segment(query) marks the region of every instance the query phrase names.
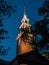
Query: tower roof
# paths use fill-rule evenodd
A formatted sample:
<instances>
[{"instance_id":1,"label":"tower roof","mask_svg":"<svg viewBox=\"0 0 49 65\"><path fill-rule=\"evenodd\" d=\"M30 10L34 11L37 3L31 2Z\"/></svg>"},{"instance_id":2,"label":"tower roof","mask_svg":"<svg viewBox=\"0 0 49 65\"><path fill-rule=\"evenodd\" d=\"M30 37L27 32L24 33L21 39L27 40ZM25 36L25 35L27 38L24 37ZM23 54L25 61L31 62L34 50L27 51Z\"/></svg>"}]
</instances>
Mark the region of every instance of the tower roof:
<instances>
[{"instance_id":1,"label":"tower roof","mask_svg":"<svg viewBox=\"0 0 49 65\"><path fill-rule=\"evenodd\" d=\"M21 21L21 22L25 22L25 20L28 24L29 23L29 19L27 17L26 13L26 9L24 7L24 15Z\"/></svg>"},{"instance_id":2,"label":"tower roof","mask_svg":"<svg viewBox=\"0 0 49 65\"><path fill-rule=\"evenodd\" d=\"M25 6L24 9L24 18L27 18Z\"/></svg>"}]
</instances>

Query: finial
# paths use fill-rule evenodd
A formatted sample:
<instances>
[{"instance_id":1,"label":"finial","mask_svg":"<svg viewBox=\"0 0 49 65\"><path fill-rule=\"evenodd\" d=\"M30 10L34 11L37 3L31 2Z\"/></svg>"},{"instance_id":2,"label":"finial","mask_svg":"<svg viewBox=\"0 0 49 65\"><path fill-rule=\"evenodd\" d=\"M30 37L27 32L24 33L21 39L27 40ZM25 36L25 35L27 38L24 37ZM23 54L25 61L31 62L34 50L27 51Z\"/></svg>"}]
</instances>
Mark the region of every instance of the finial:
<instances>
[{"instance_id":1,"label":"finial","mask_svg":"<svg viewBox=\"0 0 49 65\"><path fill-rule=\"evenodd\" d=\"M24 15L26 15L26 7L24 5Z\"/></svg>"},{"instance_id":2,"label":"finial","mask_svg":"<svg viewBox=\"0 0 49 65\"><path fill-rule=\"evenodd\" d=\"M29 23L29 19L27 17L26 12L26 8L24 4L24 14L22 19L21 22L25 22Z\"/></svg>"},{"instance_id":3,"label":"finial","mask_svg":"<svg viewBox=\"0 0 49 65\"><path fill-rule=\"evenodd\" d=\"M26 7L24 5L24 18L27 18L26 11Z\"/></svg>"}]
</instances>

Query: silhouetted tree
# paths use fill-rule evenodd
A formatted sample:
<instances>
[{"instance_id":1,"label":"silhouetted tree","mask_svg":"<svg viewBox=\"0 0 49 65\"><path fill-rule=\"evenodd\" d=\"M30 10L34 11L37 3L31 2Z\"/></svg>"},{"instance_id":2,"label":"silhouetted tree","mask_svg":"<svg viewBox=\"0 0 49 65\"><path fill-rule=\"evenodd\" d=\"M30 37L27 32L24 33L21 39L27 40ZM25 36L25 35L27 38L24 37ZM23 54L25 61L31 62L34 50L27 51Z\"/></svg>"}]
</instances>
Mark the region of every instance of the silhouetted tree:
<instances>
[{"instance_id":1,"label":"silhouetted tree","mask_svg":"<svg viewBox=\"0 0 49 65\"><path fill-rule=\"evenodd\" d=\"M4 29L4 25L3 22L6 17L8 18L9 17L14 13L15 13L16 9L16 6L14 6L10 3L9 3L5 0L0 0L0 42L1 44L1 41L7 38L8 38L10 37L4 34L8 34L8 31ZM4 55L7 54L7 49L6 49L2 46L0 45L0 55ZM9 47L8 46L8 48L9 48Z\"/></svg>"},{"instance_id":2,"label":"silhouetted tree","mask_svg":"<svg viewBox=\"0 0 49 65\"><path fill-rule=\"evenodd\" d=\"M3 39L8 38L3 35L4 34L8 34L8 31L4 30L3 25L4 27L3 23L3 19L7 16L8 17L12 16L10 15L15 12L16 8L15 7L17 6L12 6L12 4L11 3L7 3L6 0L0 0L0 40Z\"/></svg>"},{"instance_id":3,"label":"silhouetted tree","mask_svg":"<svg viewBox=\"0 0 49 65\"><path fill-rule=\"evenodd\" d=\"M0 46L0 53L1 57L3 55L8 55L8 51L10 50L10 47L6 48L4 46Z\"/></svg>"},{"instance_id":4,"label":"silhouetted tree","mask_svg":"<svg viewBox=\"0 0 49 65\"><path fill-rule=\"evenodd\" d=\"M39 16L43 16L43 19L39 21L36 21L34 24L34 31L35 39L34 37L35 42L35 46L37 50L41 50L45 49L45 51L47 51L49 50L49 0L47 0L43 3L42 8L41 6L38 10ZM47 53L49 52L45 52Z\"/></svg>"}]
</instances>

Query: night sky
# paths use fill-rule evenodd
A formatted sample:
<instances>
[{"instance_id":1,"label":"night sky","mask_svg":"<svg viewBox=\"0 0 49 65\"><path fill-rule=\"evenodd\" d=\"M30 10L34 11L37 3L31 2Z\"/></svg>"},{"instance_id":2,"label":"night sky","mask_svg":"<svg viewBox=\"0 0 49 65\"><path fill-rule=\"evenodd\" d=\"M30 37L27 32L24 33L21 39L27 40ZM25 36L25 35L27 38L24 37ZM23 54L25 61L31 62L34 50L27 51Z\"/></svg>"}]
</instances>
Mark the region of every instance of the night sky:
<instances>
[{"instance_id":1,"label":"night sky","mask_svg":"<svg viewBox=\"0 0 49 65\"><path fill-rule=\"evenodd\" d=\"M1 44L0 45L4 46L5 48L10 47L10 50L8 51L8 55L2 56L0 56L0 59L3 59L9 61L13 60L16 56L17 43L16 38L18 33L18 29L21 23L21 20L23 16L24 12L24 5L25 3L27 17L29 18L31 26L32 24L33 26L34 21L42 19L44 17L39 16L38 13L38 8L40 8L45 0L8 0L6 1L10 3L11 1L12 5L16 5L16 10L15 14L11 14L13 15L9 18L6 17L3 23L4 23L4 27L8 32L8 36L11 38L3 40Z\"/></svg>"}]
</instances>

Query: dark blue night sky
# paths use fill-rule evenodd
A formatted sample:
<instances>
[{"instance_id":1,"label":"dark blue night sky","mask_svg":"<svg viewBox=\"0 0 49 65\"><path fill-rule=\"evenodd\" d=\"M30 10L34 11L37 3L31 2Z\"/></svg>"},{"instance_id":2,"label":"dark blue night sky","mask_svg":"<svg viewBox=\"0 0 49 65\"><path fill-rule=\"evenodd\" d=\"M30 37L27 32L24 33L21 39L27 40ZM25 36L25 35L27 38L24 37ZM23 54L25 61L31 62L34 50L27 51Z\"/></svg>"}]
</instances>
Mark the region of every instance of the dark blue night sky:
<instances>
[{"instance_id":1,"label":"dark blue night sky","mask_svg":"<svg viewBox=\"0 0 49 65\"><path fill-rule=\"evenodd\" d=\"M33 25L34 21L37 20L44 18L38 15L38 8L40 8L45 0L8 0L6 1L10 3L11 1L12 5L16 5L16 13L15 14L11 14L13 15L9 18L6 17L3 23L4 23L4 27L7 31L8 29L8 36L11 38L3 40L1 44L0 45L4 46L5 48L10 47L11 47L9 51L8 50L8 55L2 56L0 56L0 59L3 59L9 61L13 60L16 56L16 53L17 43L16 39L18 32L19 25L21 24L21 20L23 16L24 12L24 3L26 7L26 12L28 19L29 17L30 23L31 24Z\"/></svg>"}]
</instances>

